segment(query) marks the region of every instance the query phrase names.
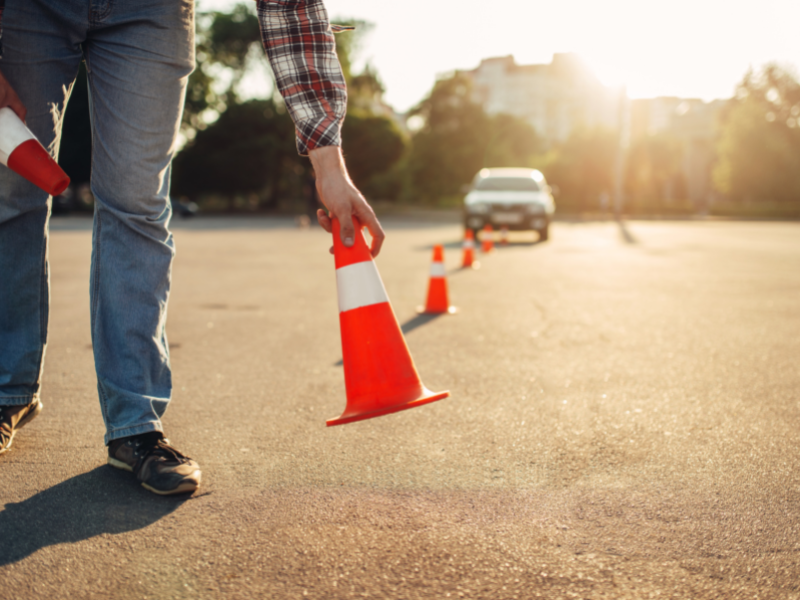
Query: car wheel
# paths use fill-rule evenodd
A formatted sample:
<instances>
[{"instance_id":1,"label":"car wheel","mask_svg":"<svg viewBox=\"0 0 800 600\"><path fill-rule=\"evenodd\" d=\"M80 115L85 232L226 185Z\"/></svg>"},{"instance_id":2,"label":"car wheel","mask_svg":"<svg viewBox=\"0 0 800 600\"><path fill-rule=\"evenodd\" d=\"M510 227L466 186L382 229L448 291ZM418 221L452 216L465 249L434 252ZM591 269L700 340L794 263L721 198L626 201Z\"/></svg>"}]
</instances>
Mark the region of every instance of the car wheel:
<instances>
[{"instance_id":1,"label":"car wheel","mask_svg":"<svg viewBox=\"0 0 800 600\"><path fill-rule=\"evenodd\" d=\"M549 226L545 226L544 228L539 230L538 232L539 236L539 241L542 242L547 241L549 238Z\"/></svg>"}]
</instances>

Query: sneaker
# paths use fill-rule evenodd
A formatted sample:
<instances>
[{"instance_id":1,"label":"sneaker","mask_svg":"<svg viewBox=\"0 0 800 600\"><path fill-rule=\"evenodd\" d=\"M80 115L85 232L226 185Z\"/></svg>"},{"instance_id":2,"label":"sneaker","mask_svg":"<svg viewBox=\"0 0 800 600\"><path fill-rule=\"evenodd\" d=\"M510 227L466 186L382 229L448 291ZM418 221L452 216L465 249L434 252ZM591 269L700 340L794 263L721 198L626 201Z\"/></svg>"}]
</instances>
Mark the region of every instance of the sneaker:
<instances>
[{"instance_id":1,"label":"sneaker","mask_svg":"<svg viewBox=\"0 0 800 600\"><path fill-rule=\"evenodd\" d=\"M201 472L198 464L169 445L169 441L159 431L113 440L108 447L108 465L134 473L145 489L160 495L192 493L199 487L201 480Z\"/></svg>"},{"instance_id":2,"label":"sneaker","mask_svg":"<svg viewBox=\"0 0 800 600\"><path fill-rule=\"evenodd\" d=\"M30 403L26 405L4 406L0 406L0 454L4 453L10 449L16 431L24 426L34 419L41 411L43 406L37 397Z\"/></svg>"}]
</instances>

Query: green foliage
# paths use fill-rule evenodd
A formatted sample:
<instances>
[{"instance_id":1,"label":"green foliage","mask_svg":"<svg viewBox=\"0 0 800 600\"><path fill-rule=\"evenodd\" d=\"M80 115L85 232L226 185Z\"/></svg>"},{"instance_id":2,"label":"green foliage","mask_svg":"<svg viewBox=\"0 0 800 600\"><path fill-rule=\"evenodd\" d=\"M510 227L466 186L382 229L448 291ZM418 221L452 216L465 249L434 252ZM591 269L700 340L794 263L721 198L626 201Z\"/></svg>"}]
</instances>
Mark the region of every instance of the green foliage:
<instances>
[{"instance_id":1,"label":"green foliage","mask_svg":"<svg viewBox=\"0 0 800 600\"><path fill-rule=\"evenodd\" d=\"M235 72L240 73L244 70L246 58L253 43L261 44L259 21L257 17L252 11L250 3L246 4L237 4L231 13L216 13L203 41L203 47L214 61L234 70Z\"/></svg>"},{"instance_id":2,"label":"green foliage","mask_svg":"<svg viewBox=\"0 0 800 600\"><path fill-rule=\"evenodd\" d=\"M272 100L254 100L229 106L216 122L198 133L196 137L175 159L173 174L173 190L176 195L187 195L193 197L216 194L229 199L229 207L233 208L236 195L257 194L266 198L262 206L274 206L282 193L298 193L307 169L305 161L296 153L292 120L285 111L279 111Z\"/></svg>"},{"instance_id":3,"label":"green foliage","mask_svg":"<svg viewBox=\"0 0 800 600\"><path fill-rule=\"evenodd\" d=\"M360 51L364 41L365 36L373 29L374 25L366 21L357 19L344 19L338 18L333 20L336 24L355 28L335 35L336 45L336 49L339 60L348 88L350 88L353 76L352 69L353 62Z\"/></svg>"},{"instance_id":4,"label":"green foliage","mask_svg":"<svg viewBox=\"0 0 800 600\"><path fill-rule=\"evenodd\" d=\"M800 98L800 84L794 75L774 64L769 64L758 73L749 71L738 88L736 97L731 100L723 117L722 133L717 148L719 159L712 175L717 189L737 201L765 201L790 202L800 200Z\"/></svg>"},{"instance_id":5,"label":"green foliage","mask_svg":"<svg viewBox=\"0 0 800 600\"><path fill-rule=\"evenodd\" d=\"M260 27L251 3L236 5L231 13L213 12L199 15L197 23L196 44L197 67L189 77L183 121L184 132L191 137L197 129L202 129L207 125L208 113L222 113L228 105L238 101L236 89L246 71L247 59L253 48L261 46Z\"/></svg>"},{"instance_id":6,"label":"green foliage","mask_svg":"<svg viewBox=\"0 0 800 600\"><path fill-rule=\"evenodd\" d=\"M618 145L616 132L604 129L578 129L559 147L553 150L548 157L547 165L542 168L549 183L559 187L562 195L559 201L560 206L580 211L596 207L598 197L603 193L610 193L613 189L614 164Z\"/></svg>"},{"instance_id":7,"label":"green foliage","mask_svg":"<svg viewBox=\"0 0 800 600\"><path fill-rule=\"evenodd\" d=\"M471 80L462 74L457 74L449 78L438 81L429 95L410 113L424 118L424 126L414 135L408 162L409 194L413 199L426 203L433 203L460 193L462 186L470 182L480 169L486 167L528 167L540 148L540 142L531 126L522 120L508 115L488 116L481 107L472 100Z\"/></svg>"},{"instance_id":8,"label":"green foliage","mask_svg":"<svg viewBox=\"0 0 800 600\"><path fill-rule=\"evenodd\" d=\"M348 84L348 114L355 111L365 111L370 112L377 106L381 104L383 94L385 89L376 71L368 64L362 73L352 76Z\"/></svg>"},{"instance_id":9,"label":"green foliage","mask_svg":"<svg viewBox=\"0 0 800 600\"><path fill-rule=\"evenodd\" d=\"M406 146L406 138L395 121L386 116L357 111L348 112L342 131L343 149L351 178L358 188L368 197L375 197L385 190L376 189L371 184L373 179L389 170L403 156Z\"/></svg>"},{"instance_id":10,"label":"green foliage","mask_svg":"<svg viewBox=\"0 0 800 600\"><path fill-rule=\"evenodd\" d=\"M353 63L363 42L364 37L372 29L372 25L364 21L335 19L337 24L355 27L355 30L344 32L336 35L337 52L348 87L348 103L347 114L342 131L342 144L350 175L356 185L367 197L385 199L396 195L397 187L393 180L397 173L396 166L405 152L408 143L406 135L391 116L390 108L381 101L384 87L376 71L369 64L359 73L353 73Z\"/></svg>"},{"instance_id":11,"label":"green foliage","mask_svg":"<svg viewBox=\"0 0 800 600\"><path fill-rule=\"evenodd\" d=\"M675 199L684 197L686 192L685 176L683 170L683 163L685 151L682 141L669 134L663 133L642 138L634 142L628 153L625 177L625 190L630 200L628 209L637 203L661 207Z\"/></svg>"}]
</instances>

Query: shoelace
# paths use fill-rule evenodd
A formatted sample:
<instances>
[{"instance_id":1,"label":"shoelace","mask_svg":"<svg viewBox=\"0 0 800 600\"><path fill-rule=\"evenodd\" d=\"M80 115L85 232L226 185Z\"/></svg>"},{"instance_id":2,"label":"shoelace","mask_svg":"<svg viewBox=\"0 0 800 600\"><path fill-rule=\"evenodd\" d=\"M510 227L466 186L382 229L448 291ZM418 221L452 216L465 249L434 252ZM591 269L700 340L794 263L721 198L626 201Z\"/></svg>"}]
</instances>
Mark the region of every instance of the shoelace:
<instances>
[{"instance_id":1,"label":"shoelace","mask_svg":"<svg viewBox=\"0 0 800 600\"><path fill-rule=\"evenodd\" d=\"M12 429L11 424L6 422L4 419L3 407L0 407L0 444L4 444L11 437Z\"/></svg>"},{"instance_id":2,"label":"shoelace","mask_svg":"<svg viewBox=\"0 0 800 600\"><path fill-rule=\"evenodd\" d=\"M144 462L151 456L155 456L164 458L168 461L173 461L182 463L190 459L173 447L169 445L169 440L153 436L140 438L133 443L134 447L134 455L138 457L135 469L134 470L138 472Z\"/></svg>"}]
</instances>

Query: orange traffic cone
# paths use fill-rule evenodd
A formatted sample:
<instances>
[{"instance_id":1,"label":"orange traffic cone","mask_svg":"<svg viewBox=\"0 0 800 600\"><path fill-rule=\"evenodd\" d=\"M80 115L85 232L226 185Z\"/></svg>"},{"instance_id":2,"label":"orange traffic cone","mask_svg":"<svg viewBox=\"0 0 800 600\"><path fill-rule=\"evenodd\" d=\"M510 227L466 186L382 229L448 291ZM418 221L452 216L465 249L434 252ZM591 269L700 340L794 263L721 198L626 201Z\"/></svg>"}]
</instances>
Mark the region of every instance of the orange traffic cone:
<instances>
[{"instance_id":1,"label":"orange traffic cone","mask_svg":"<svg viewBox=\"0 0 800 600\"><path fill-rule=\"evenodd\" d=\"M436 245L433 249L433 261L431 265L428 292L425 307L418 307L417 312L428 314L442 314L446 313L453 314L457 312L457 308L449 304L446 276L443 254L444 250L442 245Z\"/></svg>"},{"instance_id":2,"label":"orange traffic cone","mask_svg":"<svg viewBox=\"0 0 800 600\"><path fill-rule=\"evenodd\" d=\"M474 235L472 229L466 229L463 244L463 251L462 268L471 268L476 269L480 266L479 262L474 259L474 250L475 244Z\"/></svg>"},{"instance_id":3,"label":"orange traffic cone","mask_svg":"<svg viewBox=\"0 0 800 600\"><path fill-rule=\"evenodd\" d=\"M426 404L448 397L449 391L435 393L425 388L419 377L375 264L366 245L359 222L355 219L356 232L354 245L348 249L341 241L339 221L333 219L333 234L345 382L348 403L341 417L326 421L328 426L339 425L380 416Z\"/></svg>"},{"instance_id":4,"label":"orange traffic cone","mask_svg":"<svg viewBox=\"0 0 800 600\"><path fill-rule=\"evenodd\" d=\"M61 194L67 187L70 181L68 177L11 108L5 107L0 110L0 162L49 194L55 196Z\"/></svg>"},{"instance_id":5,"label":"orange traffic cone","mask_svg":"<svg viewBox=\"0 0 800 600\"><path fill-rule=\"evenodd\" d=\"M508 227L504 225L501 229L500 245L503 246L507 246L508 244L508 234L509 236Z\"/></svg>"},{"instance_id":6,"label":"orange traffic cone","mask_svg":"<svg viewBox=\"0 0 800 600\"><path fill-rule=\"evenodd\" d=\"M493 239L493 229L491 224L486 224L483 229L482 236L482 251L485 253L491 252L494 248Z\"/></svg>"}]
</instances>

